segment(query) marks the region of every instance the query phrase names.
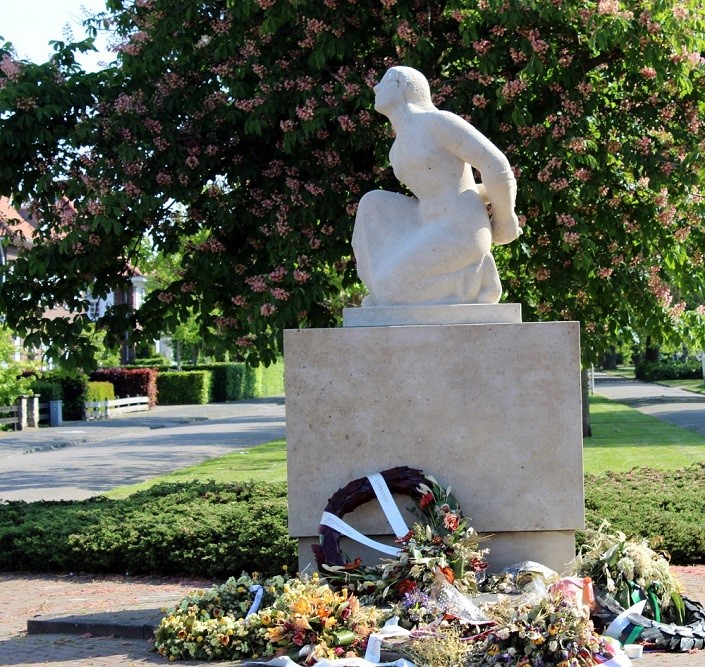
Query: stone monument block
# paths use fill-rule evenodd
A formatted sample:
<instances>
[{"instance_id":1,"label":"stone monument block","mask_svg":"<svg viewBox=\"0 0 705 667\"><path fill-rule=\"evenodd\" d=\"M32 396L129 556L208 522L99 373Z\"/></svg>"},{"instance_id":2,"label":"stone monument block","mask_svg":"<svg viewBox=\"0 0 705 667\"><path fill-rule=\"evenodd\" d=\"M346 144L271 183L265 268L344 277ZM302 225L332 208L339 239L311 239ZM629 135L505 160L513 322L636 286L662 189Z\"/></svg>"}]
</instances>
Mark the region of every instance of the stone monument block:
<instances>
[{"instance_id":1,"label":"stone monument block","mask_svg":"<svg viewBox=\"0 0 705 667\"><path fill-rule=\"evenodd\" d=\"M300 539L300 568L315 562L310 548L328 497L351 480L397 466L419 468L451 489L477 532L492 534L488 561L493 570L524 559L536 560L560 571L574 555L574 531L583 527L584 514L579 349L579 325L575 322L531 323L511 322L492 324L454 324L387 326L350 326L340 329L289 330L285 332L289 509L289 532ZM371 536L385 535L388 527L380 510L371 503L344 518L354 527ZM409 499L397 498L400 508L410 505ZM348 553L358 556L362 550L354 544Z\"/></svg>"}]
</instances>

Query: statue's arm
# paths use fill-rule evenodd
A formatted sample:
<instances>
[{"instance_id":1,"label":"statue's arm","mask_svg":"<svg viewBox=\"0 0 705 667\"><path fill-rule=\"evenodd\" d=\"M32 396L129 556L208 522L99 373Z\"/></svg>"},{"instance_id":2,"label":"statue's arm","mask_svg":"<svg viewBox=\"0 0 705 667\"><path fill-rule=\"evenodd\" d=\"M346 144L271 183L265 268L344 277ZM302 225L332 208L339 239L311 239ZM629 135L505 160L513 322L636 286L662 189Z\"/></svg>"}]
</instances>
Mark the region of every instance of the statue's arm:
<instances>
[{"instance_id":1,"label":"statue's arm","mask_svg":"<svg viewBox=\"0 0 705 667\"><path fill-rule=\"evenodd\" d=\"M515 178L507 158L491 141L475 128L458 116L445 112L439 112L437 134L444 148L460 159L476 168L482 175L481 196L492 205L492 223L493 243L498 244L510 243L522 233L514 210L517 187Z\"/></svg>"}]
</instances>

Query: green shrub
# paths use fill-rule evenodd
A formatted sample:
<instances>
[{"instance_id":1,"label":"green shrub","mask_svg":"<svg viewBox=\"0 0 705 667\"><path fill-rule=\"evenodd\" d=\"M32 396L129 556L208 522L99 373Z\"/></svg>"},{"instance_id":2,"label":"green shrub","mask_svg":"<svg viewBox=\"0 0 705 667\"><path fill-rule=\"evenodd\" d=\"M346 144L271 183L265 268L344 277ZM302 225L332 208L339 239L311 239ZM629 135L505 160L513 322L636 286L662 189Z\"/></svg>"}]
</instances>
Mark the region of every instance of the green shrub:
<instances>
[{"instance_id":1,"label":"green shrub","mask_svg":"<svg viewBox=\"0 0 705 667\"><path fill-rule=\"evenodd\" d=\"M297 568L296 541L288 537L286 485L261 483L227 484L189 482L181 484L161 484L122 500L112 500L102 497L81 501L8 502L0 505L0 570L57 572L62 571L99 573L170 574L218 578L226 578L235 573L257 570L265 576L281 573L284 566L293 571Z\"/></svg>"},{"instance_id":2,"label":"green shrub","mask_svg":"<svg viewBox=\"0 0 705 667\"><path fill-rule=\"evenodd\" d=\"M30 388L33 394L39 396L40 403L46 403L50 401L63 400L62 386L59 382L35 379L32 383Z\"/></svg>"},{"instance_id":3,"label":"green shrub","mask_svg":"<svg viewBox=\"0 0 705 667\"><path fill-rule=\"evenodd\" d=\"M242 383L241 398L255 398L279 395L284 393L284 364L283 360L279 360L277 364L272 364L267 367L261 365L255 368L245 365Z\"/></svg>"},{"instance_id":4,"label":"green shrub","mask_svg":"<svg viewBox=\"0 0 705 667\"><path fill-rule=\"evenodd\" d=\"M649 468L636 468L626 473L607 473L603 475L587 475L585 481L586 525L597 529L604 519L608 520L614 529L622 531L629 537L646 537L654 550L668 552L674 564L705 563L705 465L700 463L678 471L661 471Z\"/></svg>"},{"instance_id":5,"label":"green shrub","mask_svg":"<svg viewBox=\"0 0 705 667\"><path fill-rule=\"evenodd\" d=\"M90 376L90 380L111 382L114 386L116 395L122 398L128 397L145 396L149 397L149 406L154 407L157 402L157 371L151 368L111 368L93 371Z\"/></svg>"},{"instance_id":6,"label":"green shrub","mask_svg":"<svg viewBox=\"0 0 705 667\"><path fill-rule=\"evenodd\" d=\"M241 399L241 387L245 364L232 362L219 362L210 364L200 364L193 366L188 366L189 370L209 371L212 375L212 379L210 393L210 402L224 402Z\"/></svg>"},{"instance_id":7,"label":"green shrub","mask_svg":"<svg viewBox=\"0 0 705 667\"><path fill-rule=\"evenodd\" d=\"M50 382L57 382L61 385L62 399L63 402L62 411L64 421L81 420L85 419L85 407L87 392L87 386L89 379L86 375L80 374L74 377L67 375L61 371L50 371L41 376L42 380Z\"/></svg>"},{"instance_id":8,"label":"green shrub","mask_svg":"<svg viewBox=\"0 0 705 667\"><path fill-rule=\"evenodd\" d=\"M696 359L691 359L684 361L663 360L655 361L641 361L635 367L635 377L640 380L652 382L670 379L699 379L703 377L702 364L700 360Z\"/></svg>"},{"instance_id":9,"label":"green shrub","mask_svg":"<svg viewBox=\"0 0 705 667\"><path fill-rule=\"evenodd\" d=\"M115 392L113 383L107 382L89 381L87 387L87 393L86 398L87 402L96 402L98 401L103 402L107 400L115 400Z\"/></svg>"},{"instance_id":10,"label":"green shrub","mask_svg":"<svg viewBox=\"0 0 705 667\"><path fill-rule=\"evenodd\" d=\"M136 360L128 365L130 367L143 367L170 368L170 365L166 357L162 355L152 357L136 359Z\"/></svg>"},{"instance_id":11,"label":"green shrub","mask_svg":"<svg viewBox=\"0 0 705 667\"><path fill-rule=\"evenodd\" d=\"M210 389L212 381L212 373L208 371L188 371L178 372L174 371L166 373L160 373L157 380L159 404L166 405L208 404L210 397Z\"/></svg>"}]
</instances>

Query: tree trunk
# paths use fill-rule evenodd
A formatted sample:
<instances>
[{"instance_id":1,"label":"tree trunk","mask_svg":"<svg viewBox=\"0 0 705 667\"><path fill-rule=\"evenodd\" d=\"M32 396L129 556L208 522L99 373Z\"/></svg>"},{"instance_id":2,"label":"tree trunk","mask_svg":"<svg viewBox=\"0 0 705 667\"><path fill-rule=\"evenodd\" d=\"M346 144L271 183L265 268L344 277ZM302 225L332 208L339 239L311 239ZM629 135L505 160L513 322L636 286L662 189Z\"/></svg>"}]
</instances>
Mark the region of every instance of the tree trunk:
<instances>
[{"instance_id":1,"label":"tree trunk","mask_svg":"<svg viewBox=\"0 0 705 667\"><path fill-rule=\"evenodd\" d=\"M592 433L591 429L589 405L589 370L586 368L581 370L581 384L582 406L582 432L584 438L591 437Z\"/></svg>"}]
</instances>

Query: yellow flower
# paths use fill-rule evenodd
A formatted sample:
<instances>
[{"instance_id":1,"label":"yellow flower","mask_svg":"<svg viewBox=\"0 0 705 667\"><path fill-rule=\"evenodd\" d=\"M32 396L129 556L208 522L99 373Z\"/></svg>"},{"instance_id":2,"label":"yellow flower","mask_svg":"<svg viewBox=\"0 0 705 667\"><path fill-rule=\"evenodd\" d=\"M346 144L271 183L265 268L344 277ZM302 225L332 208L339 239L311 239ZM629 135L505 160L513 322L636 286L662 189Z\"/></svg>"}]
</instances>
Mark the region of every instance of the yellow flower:
<instances>
[{"instance_id":1,"label":"yellow flower","mask_svg":"<svg viewBox=\"0 0 705 667\"><path fill-rule=\"evenodd\" d=\"M499 653L500 651L500 647L497 643L493 644L487 649L486 654L489 656L493 656Z\"/></svg>"},{"instance_id":2,"label":"yellow flower","mask_svg":"<svg viewBox=\"0 0 705 667\"><path fill-rule=\"evenodd\" d=\"M334 627L337 623L337 619L330 617L329 617L324 620L324 627L327 629Z\"/></svg>"},{"instance_id":3,"label":"yellow flower","mask_svg":"<svg viewBox=\"0 0 705 667\"><path fill-rule=\"evenodd\" d=\"M292 612L298 614L309 614L311 607L307 600L303 598L299 598L292 603L291 608Z\"/></svg>"}]
</instances>

